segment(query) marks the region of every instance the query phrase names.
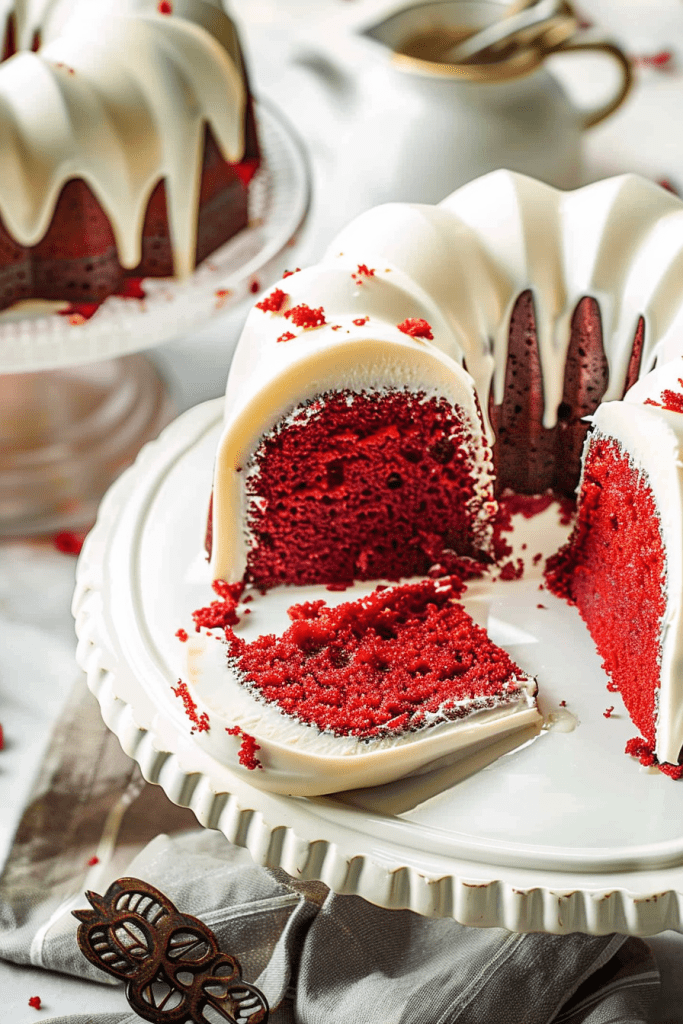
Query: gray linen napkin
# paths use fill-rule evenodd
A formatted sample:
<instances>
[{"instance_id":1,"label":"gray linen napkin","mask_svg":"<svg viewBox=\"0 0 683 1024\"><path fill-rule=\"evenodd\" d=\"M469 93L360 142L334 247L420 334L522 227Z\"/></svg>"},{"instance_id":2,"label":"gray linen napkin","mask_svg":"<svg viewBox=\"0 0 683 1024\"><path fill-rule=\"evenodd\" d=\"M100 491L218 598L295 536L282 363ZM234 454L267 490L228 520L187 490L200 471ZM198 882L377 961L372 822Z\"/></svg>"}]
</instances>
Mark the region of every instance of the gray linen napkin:
<instances>
[{"instance_id":1,"label":"gray linen napkin","mask_svg":"<svg viewBox=\"0 0 683 1024\"><path fill-rule=\"evenodd\" d=\"M517 935L503 930L466 928L451 920L429 920L407 911L386 911L353 896L337 896L320 883L298 883L282 872L259 868L221 835L197 828L191 813L173 807L158 788L146 784L101 721L96 703L80 682L59 724L0 882L0 957L107 982L108 978L85 961L77 948L72 908L85 908L84 889L103 892L117 875L140 877L163 891L183 912L197 915L214 931L222 949L240 959L245 978L262 988L274 1010L272 1024L451 1024L646 1024L651 1021L660 980L647 945L639 940L620 937ZM63 1018L52 1024L136 1024L137 1014L108 1014Z\"/></svg>"}]
</instances>

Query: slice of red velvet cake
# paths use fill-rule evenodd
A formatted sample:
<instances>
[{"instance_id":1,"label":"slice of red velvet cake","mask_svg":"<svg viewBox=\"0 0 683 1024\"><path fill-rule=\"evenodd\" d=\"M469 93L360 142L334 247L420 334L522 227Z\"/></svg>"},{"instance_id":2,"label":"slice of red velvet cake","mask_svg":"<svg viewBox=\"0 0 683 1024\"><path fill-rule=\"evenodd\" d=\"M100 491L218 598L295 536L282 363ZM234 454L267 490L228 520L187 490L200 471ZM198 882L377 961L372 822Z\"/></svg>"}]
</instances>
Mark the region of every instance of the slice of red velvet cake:
<instances>
[{"instance_id":1,"label":"slice of red velvet cake","mask_svg":"<svg viewBox=\"0 0 683 1024\"><path fill-rule=\"evenodd\" d=\"M683 644L681 640L683 469L683 364L678 360L643 379L621 402L603 404L593 417L593 429L586 446L579 496L578 521L568 544L549 560L545 576L552 591L576 605L587 625L610 679L609 688L620 692L630 716L642 735L626 748L649 764L658 762L666 773L680 778L683 741Z\"/></svg>"},{"instance_id":2,"label":"slice of red velvet cake","mask_svg":"<svg viewBox=\"0 0 683 1024\"><path fill-rule=\"evenodd\" d=\"M377 589L366 597L329 607L323 599L291 606L288 612L291 624L282 636L264 635L248 642L227 627L228 665L238 686L232 690L229 704L235 723L226 731L235 736L235 766L244 735L256 737L259 763L249 775L255 785L298 792L325 792L380 784L426 768L434 762L521 730L536 732L542 722L535 703L536 683L474 622L457 599L464 587L460 579L455 577ZM308 778L282 782L282 748L289 748L289 758L311 758Z\"/></svg>"}]
</instances>

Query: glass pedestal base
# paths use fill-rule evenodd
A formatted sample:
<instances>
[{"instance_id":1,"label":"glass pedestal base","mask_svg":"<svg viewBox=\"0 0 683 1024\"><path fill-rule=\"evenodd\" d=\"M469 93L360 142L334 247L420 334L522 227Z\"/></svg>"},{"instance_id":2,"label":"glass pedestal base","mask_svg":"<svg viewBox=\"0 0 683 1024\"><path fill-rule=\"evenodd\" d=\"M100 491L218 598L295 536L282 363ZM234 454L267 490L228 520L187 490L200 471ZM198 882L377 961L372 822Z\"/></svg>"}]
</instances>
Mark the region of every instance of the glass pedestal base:
<instances>
[{"instance_id":1,"label":"glass pedestal base","mask_svg":"<svg viewBox=\"0 0 683 1024\"><path fill-rule=\"evenodd\" d=\"M145 356L135 355L63 369L0 375L0 536L26 536L70 530L87 530L94 522L99 501L111 482L132 462L142 445L157 435L173 416L166 389L152 363Z\"/></svg>"}]
</instances>

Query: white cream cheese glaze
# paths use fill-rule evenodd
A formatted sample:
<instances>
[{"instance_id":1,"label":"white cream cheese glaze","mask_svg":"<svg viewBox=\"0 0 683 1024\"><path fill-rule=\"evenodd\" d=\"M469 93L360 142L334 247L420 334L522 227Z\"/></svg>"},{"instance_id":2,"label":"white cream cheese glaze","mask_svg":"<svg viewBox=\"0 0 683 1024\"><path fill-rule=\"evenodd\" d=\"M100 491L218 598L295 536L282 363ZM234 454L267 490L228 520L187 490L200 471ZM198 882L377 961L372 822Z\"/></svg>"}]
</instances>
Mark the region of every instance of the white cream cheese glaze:
<instances>
[{"instance_id":1,"label":"white cream cheese glaze","mask_svg":"<svg viewBox=\"0 0 683 1024\"><path fill-rule=\"evenodd\" d=\"M212 569L215 577L240 580L246 565L245 504L238 471L255 449L261 436L296 404L329 387L358 387L380 375L363 367L364 353L376 368L384 345L386 382L399 381L406 372L411 385L430 367L429 382L439 367L441 394L450 394L472 414L474 386L489 443L493 440L487 416L489 393L503 401L510 315L519 295L530 288L534 299L544 398L544 425L554 426L562 394L572 314L582 297L593 296L600 307L609 378L605 401L623 397L633 343L641 317L645 324L640 373L681 351L680 330L683 309L679 284L683 269L683 202L658 186L630 174L565 193L510 171L496 171L459 189L439 205L387 204L359 216L333 240L320 264L286 278L279 287L289 296L284 310L301 303L323 308L328 326L297 332L297 338L282 344L276 340L292 326L281 314L252 309L236 350L227 385L226 421L215 468ZM406 318L426 319L433 331L433 341L409 339L396 328ZM360 264L374 271L372 277L357 273ZM353 323L368 316L366 324Z\"/></svg>"},{"instance_id":2,"label":"white cream cheese glaze","mask_svg":"<svg viewBox=\"0 0 683 1024\"><path fill-rule=\"evenodd\" d=\"M17 53L0 65L0 213L9 232L22 246L36 245L49 227L61 189L69 179L82 178L94 193L112 225L120 263L129 270L139 264L141 231L148 200L157 183L164 178L176 276L188 275L194 267L197 211L205 126L209 125L224 159L237 163L244 154L244 115L246 98L239 47L235 31L219 0L173 0L171 14L161 14L156 0L6 0L0 0L0 28L14 18ZM29 52L36 33L42 41L39 53Z\"/></svg>"}]
</instances>

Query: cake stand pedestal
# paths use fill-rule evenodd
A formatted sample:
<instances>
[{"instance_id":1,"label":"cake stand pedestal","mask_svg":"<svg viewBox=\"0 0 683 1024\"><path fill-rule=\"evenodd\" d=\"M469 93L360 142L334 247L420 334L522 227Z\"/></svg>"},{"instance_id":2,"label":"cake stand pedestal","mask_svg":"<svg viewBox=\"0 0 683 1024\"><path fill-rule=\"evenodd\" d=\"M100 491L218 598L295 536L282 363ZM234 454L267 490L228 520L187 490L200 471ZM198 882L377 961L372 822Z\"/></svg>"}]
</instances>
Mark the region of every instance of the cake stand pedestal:
<instances>
[{"instance_id":1,"label":"cake stand pedestal","mask_svg":"<svg viewBox=\"0 0 683 1024\"><path fill-rule=\"evenodd\" d=\"M308 210L310 176L304 150L280 112L261 102L256 109L263 160L250 189L249 226L205 260L188 280L149 279L142 282L143 298L109 297L89 320L68 311L67 304L23 303L0 314L0 537L87 529L94 521L97 504L110 483L134 458L140 448L172 418L172 408L164 383L147 357L132 354L194 332L215 317L237 307L274 280L291 262L291 249Z\"/></svg>"}]
</instances>

